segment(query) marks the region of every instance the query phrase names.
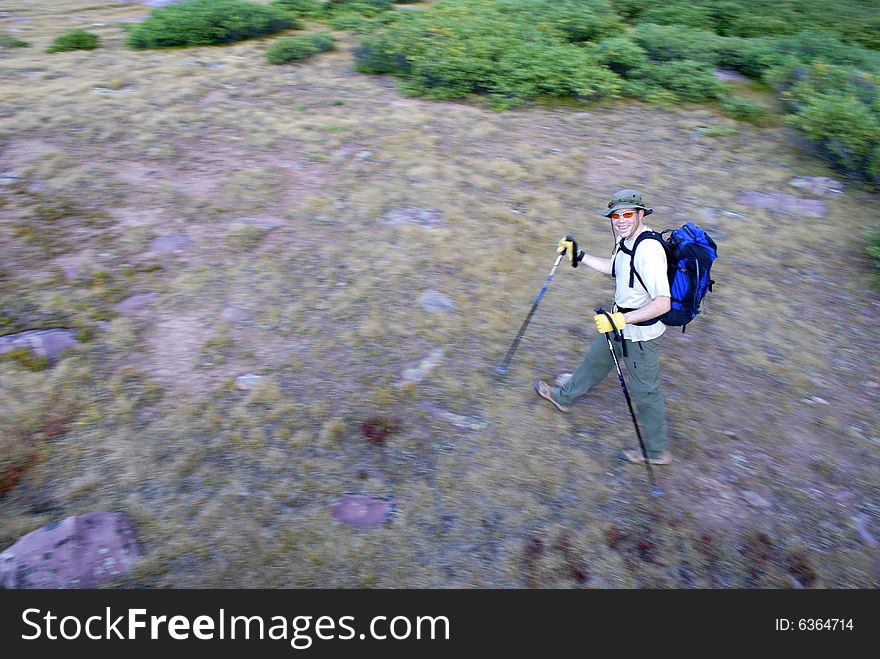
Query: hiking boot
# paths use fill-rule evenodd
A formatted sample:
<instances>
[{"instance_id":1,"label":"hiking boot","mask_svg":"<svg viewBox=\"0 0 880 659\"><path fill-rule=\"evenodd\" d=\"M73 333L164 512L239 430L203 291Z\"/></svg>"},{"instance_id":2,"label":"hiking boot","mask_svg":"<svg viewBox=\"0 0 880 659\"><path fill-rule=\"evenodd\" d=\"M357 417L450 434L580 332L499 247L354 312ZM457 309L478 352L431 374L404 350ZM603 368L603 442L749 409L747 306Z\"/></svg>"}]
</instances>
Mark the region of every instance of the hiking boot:
<instances>
[{"instance_id":1,"label":"hiking boot","mask_svg":"<svg viewBox=\"0 0 880 659\"><path fill-rule=\"evenodd\" d=\"M552 396L550 387L545 382L538 380L533 384L538 395L546 399L556 406L556 408L562 412L566 413L569 411L568 407L562 405L555 400Z\"/></svg>"},{"instance_id":2,"label":"hiking boot","mask_svg":"<svg viewBox=\"0 0 880 659\"><path fill-rule=\"evenodd\" d=\"M645 461L641 452L633 449L623 450L620 455L620 458L625 461L636 464L643 464ZM655 458L649 458L648 462L653 465L669 465L672 461L672 457L668 452L664 452L659 456Z\"/></svg>"}]
</instances>

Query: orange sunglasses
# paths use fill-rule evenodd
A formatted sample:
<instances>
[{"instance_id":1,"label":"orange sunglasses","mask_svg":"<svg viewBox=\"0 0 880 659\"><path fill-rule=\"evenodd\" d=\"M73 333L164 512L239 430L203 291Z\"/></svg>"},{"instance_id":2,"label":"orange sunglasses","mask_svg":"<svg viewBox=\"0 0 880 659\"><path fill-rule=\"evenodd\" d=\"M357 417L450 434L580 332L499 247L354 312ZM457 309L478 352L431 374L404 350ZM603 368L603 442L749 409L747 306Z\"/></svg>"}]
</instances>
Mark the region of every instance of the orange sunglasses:
<instances>
[{"instance_id":1,"label":"orange sunglasses","mask_svg":"<svg viewBox=\"0 0 880 659\"><path fill-rule=\"evenodd\" d=\"M630 219L635 216L637 211L626 211L621 213L619 212L615 212L611 214L611 218L615 220L622 218L626 219Z\"/></svg>"}]
</instances>

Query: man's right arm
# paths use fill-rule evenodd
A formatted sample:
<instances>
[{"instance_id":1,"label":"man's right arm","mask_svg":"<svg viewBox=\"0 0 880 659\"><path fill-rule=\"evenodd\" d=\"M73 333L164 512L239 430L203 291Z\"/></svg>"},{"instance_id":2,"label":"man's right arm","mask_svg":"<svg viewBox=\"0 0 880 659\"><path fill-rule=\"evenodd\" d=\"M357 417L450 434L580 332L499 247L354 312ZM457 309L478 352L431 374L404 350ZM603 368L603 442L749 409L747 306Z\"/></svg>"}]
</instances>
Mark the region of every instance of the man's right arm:
<instances>
[{"instance_id":1,"label":"man's right arm","mask_svg":"<svg viewBox=\"0 0 880 659\"><path fill-rule=\"evenodd\" d=\"M612 271L612 259L608 258L602 258L585 254L584 254L581 260L582 263L604 274L611 275Z\"/></svg>"}]
</instances>

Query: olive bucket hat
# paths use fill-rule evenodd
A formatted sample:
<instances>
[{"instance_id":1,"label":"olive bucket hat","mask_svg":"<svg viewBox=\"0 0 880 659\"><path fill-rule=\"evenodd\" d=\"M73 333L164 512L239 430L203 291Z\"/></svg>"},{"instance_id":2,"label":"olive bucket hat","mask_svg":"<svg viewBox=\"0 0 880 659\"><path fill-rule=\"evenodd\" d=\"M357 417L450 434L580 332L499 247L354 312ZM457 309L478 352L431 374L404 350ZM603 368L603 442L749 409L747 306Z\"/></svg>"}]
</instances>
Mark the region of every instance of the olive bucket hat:
<instances>
[{"instance_id":1,"label":"olive bucket hat","mask_svg":"<svg viewBox=\"0 0 880 659\"><path fill-rule=\"evenodd\" d=\"M622 208L635 208L644 210L645 217L653 213L653 209L646 207L640 194L634 190L630 189L622 189L613 194L609 202L606 210L600 211L605 217L610 217L611 213Z\"/></svg>"}]
</instances>

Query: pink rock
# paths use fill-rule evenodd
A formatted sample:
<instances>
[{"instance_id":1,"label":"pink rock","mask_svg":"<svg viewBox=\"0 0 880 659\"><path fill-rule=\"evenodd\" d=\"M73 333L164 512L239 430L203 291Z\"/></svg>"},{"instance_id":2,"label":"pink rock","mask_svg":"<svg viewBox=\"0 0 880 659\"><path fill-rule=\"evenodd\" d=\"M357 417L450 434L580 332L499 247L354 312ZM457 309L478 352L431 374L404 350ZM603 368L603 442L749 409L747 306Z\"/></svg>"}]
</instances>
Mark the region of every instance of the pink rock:
<instances>
[{"instance_id":1,"label":"pink rock","mask_svg":"<svg viewBox=\"0 0 880 659\"><path fill-rule=\"evenodd\" d=\"M116 306L116 310L120 313L130 313L145 308L154 302L158 297L158 293L145 293L147 294L134 295L120 302Z\"/></svg>"},{"instance_id":2,"label":"pink rock","mask_svg":"<svg viewBox=\"0 0 880 659\"><path fill-rule=\"evenodd\" d=\"M46 330L31 330L11 335L0 337L0 355L17 348L27 347L38 357L45 357L52 360L58 357L66 350L74 347L78 344L75 331L67 329L50 329Z\"/></svg>"},{"instance_id":3,"label":"pink rock","mask_svg":"<svg viewBox=\"0 0 880 659\"><path fill-rule=\"evenodd\" d=\"M85 515L68 517L60 522L53 522L24 536L0 554L0 588L95 588L105 582L127 574L143 554L132 521L122 513L96 511Z\"/></svg>"},{"instance_id":4,"label":"pink rock","mask_svg":"<svg viewBox=\"0 0 880 659\"><path fill-rule=\"evenodd\" d=\"M754 191L748 191L741 194L735 202L742 205L782 212L800 216L819 217L825 217L827 210L826 203L818 200L804 199L784 193L765 193Z\"/></svg>"},{"instance_id":5,"label":"pink rock","mask_svg":"<svg viewBox=\"0 0 880 659\"><path fill-rule=\"evenodd\" d=\"M339 521L349 526L357 528L368 528L378 526L388 520L393 510L394 500L367 497L363 495L346 495L331 507L332 516Z\"/></svg>"},{"instance_id":6,"label":"pink rock","mask_svg":"<svg viewBox=\"0 0 880 659\"><path fill-rule=\"evenodd\" d=\"M186 236L179 234L173 234L157 237L152 241L150 251L156 254L169 254L183 251L189 246L189 241Z\"/></svg>"},{"instance_id":7,"label":"pink rock","mask_svg":"<svg viewBox=\"0 0 880 659\"><path fill-rule=\"evenodd\" d=\"M726 82L738 82L745 83L750 81L750 78L734 70L720 69L715 71L715 77L720 80Z\"/></svg>"}]
</instances>

